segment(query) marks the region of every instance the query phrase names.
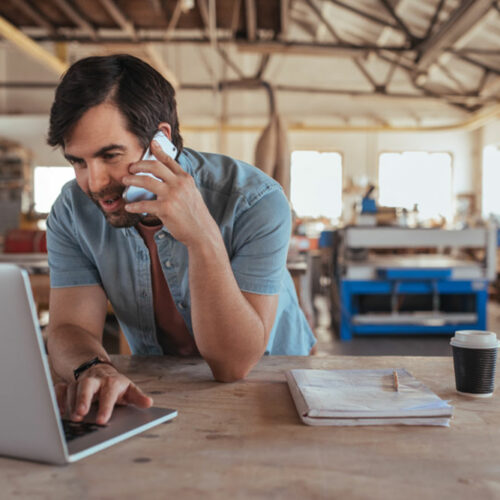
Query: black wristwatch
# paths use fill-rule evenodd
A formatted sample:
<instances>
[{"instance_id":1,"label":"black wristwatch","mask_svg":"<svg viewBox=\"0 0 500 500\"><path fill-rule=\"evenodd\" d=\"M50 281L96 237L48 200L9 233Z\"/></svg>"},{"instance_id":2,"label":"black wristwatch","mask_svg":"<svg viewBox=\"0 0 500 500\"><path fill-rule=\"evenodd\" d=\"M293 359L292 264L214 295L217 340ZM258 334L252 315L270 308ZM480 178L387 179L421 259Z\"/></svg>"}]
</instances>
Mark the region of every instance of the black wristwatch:
<instances>
[{"instance_id":1,"label":"black wristwatch","mask_svg":"<svg viewBox=\"0 0 500 500\"><path fill-rule=\"evenodd\" d=\"M114 367L114 365L109 361L101 359L98 357L93 358L93 359L82 364L73 371L75 380L78 380L79 376L85 371L91 367L98 364L106 364L110 365Z\"/></svg>"}]
</instances>

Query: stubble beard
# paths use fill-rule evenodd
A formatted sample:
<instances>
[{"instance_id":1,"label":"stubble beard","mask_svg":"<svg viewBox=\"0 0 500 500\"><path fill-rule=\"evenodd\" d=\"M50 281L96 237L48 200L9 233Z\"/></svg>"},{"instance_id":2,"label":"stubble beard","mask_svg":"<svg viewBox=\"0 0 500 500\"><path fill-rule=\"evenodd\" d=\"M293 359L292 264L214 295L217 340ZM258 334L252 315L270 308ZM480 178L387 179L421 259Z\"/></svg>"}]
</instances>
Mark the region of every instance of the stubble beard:
<instances>
[{"instance_id":1,"label":"stubble beard","mask_svg":"<svg viewBox=\"0 0 500 500\"><path fill-rule=\"evenodd\" d=\"M121 198L125 189L125 186L119 183L115 183L98 192L86 192L89 197L99 209L106 219L109 224L116 228L124 228L133 227L140 223L151 226L160 225L161 223L160 219L152 215L127 212L122 205L116 212L106 212L102 207L99 200L109 198Z\"/></svg>"},{"instance_id":2,"label":"stubble beard","mask_svg":"<svg viewBox=\"0 0 500 500\"><path fill-rule=\"evenodd\" d=\"M87 192L87 194L104 216L109 224L117 228L124 228L136 226L141 221L142 215L128 212L121 206L116 212L107 212L102 207L99 200L110 198L115 198L119 197L121 200L125 186L118 183L111 185L98 192Z\"/></svg>"}]
</instances>

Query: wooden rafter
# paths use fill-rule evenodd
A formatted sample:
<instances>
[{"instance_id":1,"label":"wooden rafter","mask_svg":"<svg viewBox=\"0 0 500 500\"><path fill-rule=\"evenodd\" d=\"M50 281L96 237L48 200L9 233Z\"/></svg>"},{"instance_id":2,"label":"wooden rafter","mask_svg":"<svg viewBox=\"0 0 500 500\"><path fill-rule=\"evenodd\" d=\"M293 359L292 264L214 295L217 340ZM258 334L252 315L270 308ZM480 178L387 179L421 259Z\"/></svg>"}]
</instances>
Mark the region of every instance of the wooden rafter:
<instances>
[{"instance_id":1,"label":"wooden rafter","mask_svg":"<svg viewBox=\"0 0 500 500\"><path fill-rule=\"evenodd\" d=\"M68 65L59 59L40 45L27 36L1 16L0 17L0 35L11 42L22 51L32 58L56 72L57 75L60 75L68 69Z\"/></svg>"},{"instance_id":2,"label":"wooden rafter","mask_svg":"<svg viewBox=\"0 0 500 500\"><path fill-rule=\"evenodd\" d=\"M459 38L482 18L490 9L492 4L490 0L463 0L458 8L453 11L447 21L432 35L418 46L419 55L416 64L416 71L421 72L427 70L441 54L445 48L451 47Z\"/></svg>"},{"instance_id":3,"label":"wooden rafter","mask_svg":"<svg viewBox=\"0 0 500 500\"><path fill-rule=\"evenodd\" d=\"M424 39L426 39L431 35L436 24L438 20L443 7L446 0L439 0L439 2L435 10L432 18L429 24L426 34L424 35Z\"/></svg>"},{"instance_id":4,"label":"wooden rafter","mask_svg":"<svg viewBox=\"0 0 500 500\"><path fill-rule=\"evenodd\" d=\"M390 63L390 66L388 72L384 81L383 86L386 90L388 86L389 86L391 82L395 72L397 68L397 65L394 63Z\"/></svg>"},{"instance_id":5,"label":"wooden rafter","mask_svg":"<svg viewBox=\"0 0 500 500\"><path fill-rule=\"evenodd\" d=\"M271 41L266 41L250 43L250 42L239 41L235 44L240 52L250 52L262 54L278 54L301 55L306 55L332 57L362 57L368 52L372 50L368 47L362 47L345 44L327 44L303 43Z\"/></svg>"},{"instance_id":6,"label":"wooden rafter","mask_svg":"<svg viewBox=\"0 0 500 500\"><path fill-rule=\"evenodd\" d=\"M252 41L256 40L257 24L257 17L255 0L245 0L246 17L247 35L248 40Z\"/></svg>"},{"instance_id":7,"label":"wooden rafter","mask_svg":"<svg viewBox=\"0 0 500 500\"><path fill-rule=\"evenodd\" d=\"M153 66L163 75L176 90L180 87L179 82L175 74L168 66L165 62L164 59L156 47L152 44L144 44L144 49Z\"/></svg>"},{"instance_id":8,"label":"wooden rafter","mask_svg":"<svg viewBox=\"0 0 500 500\"><path fill-rule=\"evenodd\" d=\"M238 29L239 25L241 10L241 0L234 0L232 11L231 22L231 32L234 37Z\"/></svg>"},{"instance_id":9,"label":"wooden rafter","mask_svg":"<svg viewBox=\"0 0 500 500\"><path fill-rule=\"evenodd\" d=\"M208 6L206 2L208 0L198 0L198 5L200 12L201 16L205 26L205 30L212 41L212 45L215 50L223 60L240 78L244 78L244 74L242 70L231 59L225 50L217 44L215 33L215 10L212 17L212 22Z\"/></svg>"},{"instance_id":10,"label":"wooden rafter","mask_svg":"<svg viewBox=\"0 0 500 500\"><path fill-rule=\"evenodd\" d=\"M177 0L174 10L170 19L168 23L167 28L165 32L165 40L169 40L177 25L180 17L182 13L182 0Z\"/></svg>"},{"instance_id":11,"label":"wooden rafter","mask_svg":"<svg viewBox=\"0 0 500 500\"><path fill-rule=\"evenodd\" d=\"M290 14L290 0L280 0L280 38L285 41L288 37L289 26Z\"/></svg>"},{"instance_id":12,"label":"wooden rafter","mask_svg":"<svg viewBox=\"0 0 500 500\"><path fill-rule=\"evenodd\" d=\"M413 100L417 101L422 100L435 100L442 101L444 97L451 102L462 103L471 103L483 105L489 103L498 103L496 96L488 96L466 95L451 93L440 94L434 93L427 95L423 93L394 92L374 95L372 91L360 91L349 89L338 89L282 84L273 86L275 90L283 92L330 95L347 96L361 98L381 100ZM57 82L39 82L12 81L8 82L0 82L0 88L11 88L20 90L24 89L28 90L33 89L53 89L57 86ZM251 79L236 80L229 84L221 81L220 86L225 89L258 88L262 88L262 83L260 79L249 78ZM213 90L213 86L207 84L189 83L184 83L179 86L179 90L194 91L209 91Z\"/></svg>"},{"instance_id":13,"label":"wooden rafter","mask_svg":"<svg viewBox=\"0 0 500 500\"><path fill-rule=\"evenodd\" d=\"M261 58L261 60L258 68L255 75L255 79L262 79L265 71L269 63L270 59L270 54L264 54Z\"/></svg>"},{"instance_id":14,"label":"wooden rafter","mask_svg":"<svg viewBox=\"0 0 500 500\"><path fill-rule=\"evenodd\" d=\"M160 0L149 0L149 2L154 12L158 14L162 14L163 12L162 6Z\"/></svg>"},{"instance_id":15,"label":"wooden rafter","mask_svg":"<svg viewBox=\"0 0 500 500\"><path fill-rule=\"evenodd\" d=\"M319 20L325 27L334 39L336 41L341 41L341 40L336 31L333 27L331 23L326 19L321 11L317 6L312 0L304 0L309 7Z\"/></svg>"},{"instance_id":16,"label":"wooden rafter","mask_svg":"<svg viewBox=\"0 0 500 500\"><path fill-rule=\"evenodd\" d=\"M379 0L384 7L389 13L393 18L397 24L406 35L410 42L412 42L417 39L410 30L406 24L396 12L389 0Z\"/></svg>"},{"instance_id":17,"label":"wooden rafter","mask_svg":"<svg viewBox=\"0 0 500 500\"><path fill-rule=\"evenodd\" d=\"M29 3L25 0L10 0L11 3L29 17L36 23L40 26L46 29L50 34L56 34L56 30L53 24L34 6Z\"/></svg>"},{"instance_id":18,"label":"wooden rafter","mask_svg":"<svg viewBox=\"0 0 500 500\"><path fill-rule=\"evenodd\" d=\"M484 89L486 85L486 83L491 73L487 70L484 70L482 75L475 92L477 96L480 96Z\"/></svg>"},{"instance_id":19,"label":"wooden rafter","mask_svg":"<svg viewBox=\"0 0 500 500\"><path fill-rule=\"evenodd\" d=\"M500 69L493 67L476 60L464 55L459 55L459 59L472 65L476 67L478 67L484 70L496 75L500 75Z\"/></svg>"},{"instance_id":20,"label":"wooden rafter","mask_svg":"<svg viewBox=\"0 0 500 500\"><path fill-rule=\"evenodd\" d=\"M89 35L89 36L93 41L97 41L98 37L97 31L94 28L76 9L65 0L53 0L54 3L76 24Z\"/></svg>"},{"instance_id":21,"label":"wooden rafter","mask_svg":"<svg viewBox=\"0 0 500 500\"><path fill-rule=\"evenodd\" d=\"M358 8L353 5L353 2L349 3L343 2L339 0L328 0L333 4L337 6L350 11L356 14L377 24L397 30L401 30L400 26L396 24L383 19L373 15Z\"/></svg>"},{"instance_id":22,"label":"wooden rafter","mask_svg":"<svg viewBox=\"0 0 500 500\"><path fill-rule=\"evenodd\" d=\"M446 65L442 64L438 61L436 64L439 69L448 79L454 83L458 91L462 93L467 93L467 90L462 83L450 70Z\"/></svg>"},{"instance_id":23,"label":"wooden rafter","mask_svg":"<svg viewBox=\"0 0 500 500\"><path fill-rule=\"evenodd\" d=\"M133 41L138 41L138 36L136 30L133 23L128 19L122 11L117 5L114 0L99 0L101 4L105 9L111 17L121 28L124 32L128 34Z\"/></svg>"},{"instance_id":24,"label":"wooden rafter","mask_svg":"<svg viewBox=\"0 0 500 500\"><path fill-rule=\"evenodd\" d=\"M366 69L363 64L359 59L360 58L353 58L353 63L355 64L362 74L368 81L372 86L374 90L376 90L380 87L370 74Z\"/></svg>"}]
</instances>

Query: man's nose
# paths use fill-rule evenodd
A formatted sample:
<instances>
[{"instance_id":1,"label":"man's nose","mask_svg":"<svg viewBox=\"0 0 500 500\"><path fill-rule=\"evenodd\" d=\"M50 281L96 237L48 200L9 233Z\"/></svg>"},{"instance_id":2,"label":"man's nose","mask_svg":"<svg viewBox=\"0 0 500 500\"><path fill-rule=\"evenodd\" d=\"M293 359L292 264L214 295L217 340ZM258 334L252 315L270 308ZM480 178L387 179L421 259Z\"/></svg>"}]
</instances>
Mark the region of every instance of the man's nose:
<instances>
[{"instance_id":1,"label":"man's nose","mask_svg":"<svg viewBox=\"0 0 500 500\"><path fill-rule=\"evenodd\" d=\"M110 176L106 167L96 161L97 162L88 162L87 166L88 172L88 183L90 191L96 193L108 186L111 180Z\"/></svg>"}]
</instances>

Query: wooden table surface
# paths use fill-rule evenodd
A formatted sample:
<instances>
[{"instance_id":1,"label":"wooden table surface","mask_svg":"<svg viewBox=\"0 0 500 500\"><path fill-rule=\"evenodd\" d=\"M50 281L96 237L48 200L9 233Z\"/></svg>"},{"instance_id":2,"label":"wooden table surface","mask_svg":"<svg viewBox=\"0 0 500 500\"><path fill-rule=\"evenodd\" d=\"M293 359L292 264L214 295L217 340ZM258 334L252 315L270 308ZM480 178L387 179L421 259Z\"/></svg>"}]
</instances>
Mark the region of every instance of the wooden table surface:
<instances>
[{"instance_id":1,"label":"wooden table surface","mask_svg":"<svg viewBox=\"0 0 500 500\"><path fill-rule=\"evenodd\" d=\"M245 381L230 384L214 383L207 365L200 359L179 359L164 357L133 357L117 356L113 361L155 399L155 405L177 408L180 415L170 423L164 424L71 465L60 467L0 458L0 498L43 499L214 498L223 499L256 498L421 499L475 499L500 498L500 393L489 399L471 399L455 394L452 359L444 357L268 357L263 359ZM292 368L340 369L404 367L443 398L451 400L456 410L450 428L389 426L344 428L340 427L309 427L300 422L282 371Z\"/></svg>"}]
</instances>

